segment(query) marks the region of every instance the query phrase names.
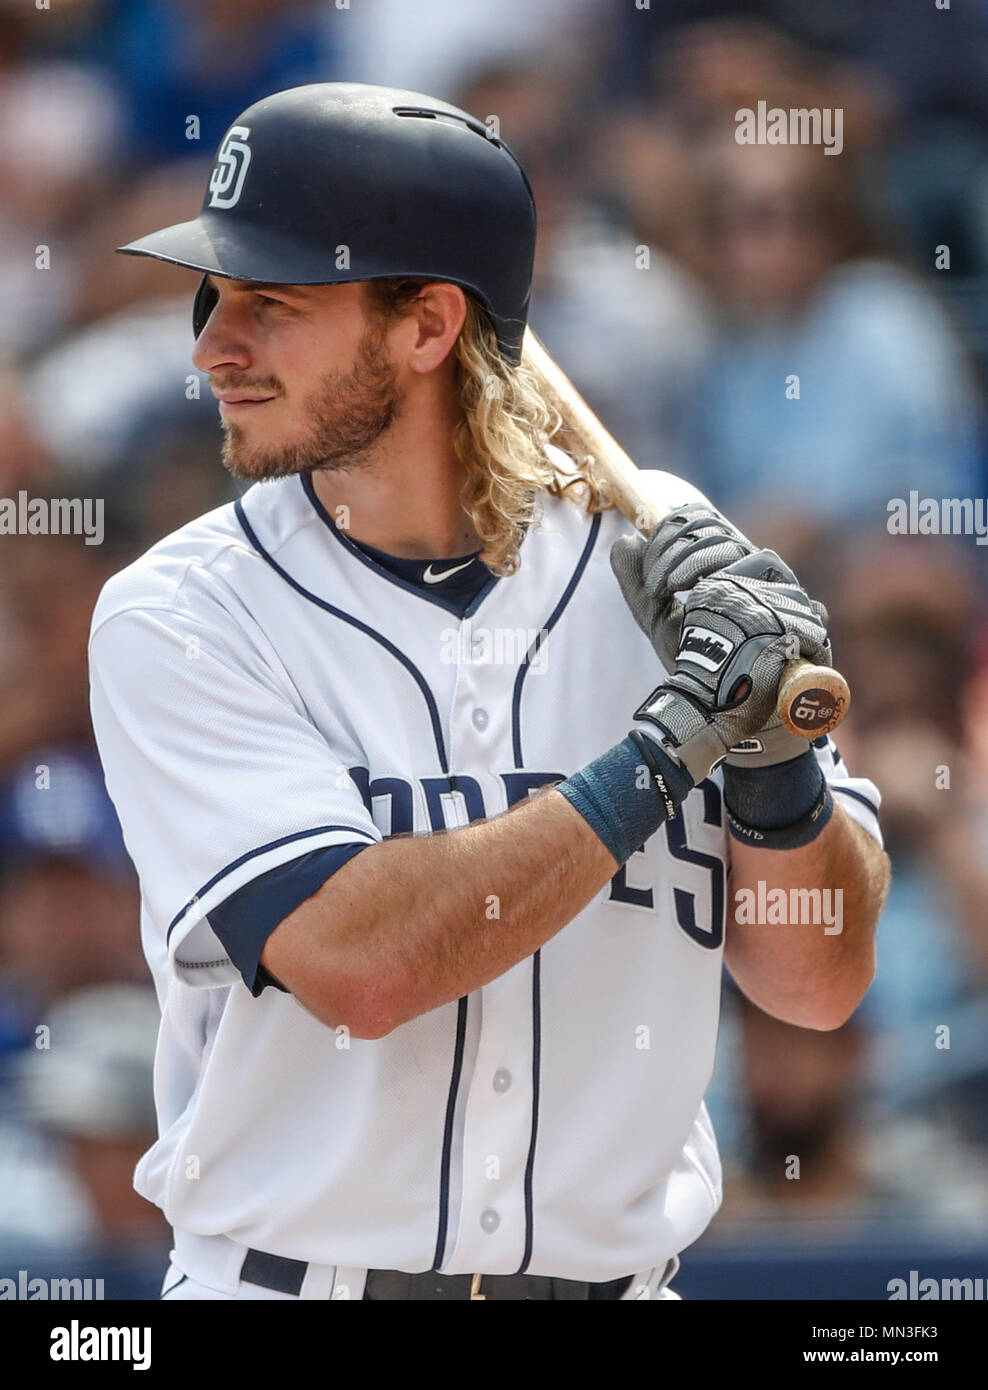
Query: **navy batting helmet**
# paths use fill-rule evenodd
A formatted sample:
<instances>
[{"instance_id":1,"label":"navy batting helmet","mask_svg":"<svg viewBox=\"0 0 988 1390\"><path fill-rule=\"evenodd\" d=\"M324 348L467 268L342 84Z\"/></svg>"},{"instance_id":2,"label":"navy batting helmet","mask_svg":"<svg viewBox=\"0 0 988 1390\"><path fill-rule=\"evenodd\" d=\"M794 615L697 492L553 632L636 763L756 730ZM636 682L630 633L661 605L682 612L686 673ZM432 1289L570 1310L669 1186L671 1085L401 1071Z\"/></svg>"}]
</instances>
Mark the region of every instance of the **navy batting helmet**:
<instances>
[{"instance_id":1,"label":"navy batting helmet","mask_svg":"<svg viewBox=\"0 0 988 1390\"><path fill-rule=\"evenodd\" d=\"M229 129L217 153L200 216L116 248L124 253L145 255L220 277L271 284L327 284L395 277L422 277L456 283L479 300L493 322L500 351L509 362L519 363L528 311L536 227L535 203L526 175L511 150L480 121L456 107L418 93L366 84L329 83L303 86L276 93L250 106ZM204 278L196 296L193 318L197 337L218 298Z\"/></svg>"}]
</instances>

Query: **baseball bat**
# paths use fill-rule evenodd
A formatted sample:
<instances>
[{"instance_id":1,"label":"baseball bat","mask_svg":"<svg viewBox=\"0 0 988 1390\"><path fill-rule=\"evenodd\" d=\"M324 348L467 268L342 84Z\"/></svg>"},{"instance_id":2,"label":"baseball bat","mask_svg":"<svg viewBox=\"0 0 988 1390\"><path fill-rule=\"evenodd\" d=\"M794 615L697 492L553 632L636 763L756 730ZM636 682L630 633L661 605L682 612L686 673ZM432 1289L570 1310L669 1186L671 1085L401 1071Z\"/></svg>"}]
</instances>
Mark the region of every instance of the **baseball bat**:
<instances>
[{"instance_id":1,"label":"baseball bat","mask_svg":"<svg viewBox=\"0 0 988 1390\"><path fill-rule=\"evenodd\" d=\"M668 511L692 501L708 501L693 485L676 478L679 494L675 502L659 509L648 495L649 470L640 470L600 421L530 328L525 329L524 358L529 368L537 375L544 398L563 419L563 430L552 439L579 464L589 457L594 460L598 473L608 482L619 510L643 534L648 535ZM808 739L832 732L844 718L850 703L850 690L843 676L832 668L815 665L800 657L787 662L778 690L777 712L783 724L794 734Z\"/></svg>"}]
</instances>

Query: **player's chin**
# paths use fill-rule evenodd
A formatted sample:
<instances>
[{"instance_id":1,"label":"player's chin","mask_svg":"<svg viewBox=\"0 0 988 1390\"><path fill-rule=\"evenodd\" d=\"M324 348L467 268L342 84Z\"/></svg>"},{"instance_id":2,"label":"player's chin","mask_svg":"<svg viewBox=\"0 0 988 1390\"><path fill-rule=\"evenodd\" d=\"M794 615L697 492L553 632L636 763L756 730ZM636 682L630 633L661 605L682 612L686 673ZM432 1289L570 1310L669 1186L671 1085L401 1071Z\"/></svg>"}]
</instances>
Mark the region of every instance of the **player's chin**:
<instances>
[{"instance_id":1,"label":"player's chin","mask_svg":"<svg viewBox=\"0 0 988 1390\"><path fill-rule=\"evenodd\" d=\"M300 472L306 465L296 449L268 448L250 438L248 432L238 426L226 425L224 429L224 440L221 456L224 467L235 478L249 482L292 476Z\"/></svg>"}]
</instances>

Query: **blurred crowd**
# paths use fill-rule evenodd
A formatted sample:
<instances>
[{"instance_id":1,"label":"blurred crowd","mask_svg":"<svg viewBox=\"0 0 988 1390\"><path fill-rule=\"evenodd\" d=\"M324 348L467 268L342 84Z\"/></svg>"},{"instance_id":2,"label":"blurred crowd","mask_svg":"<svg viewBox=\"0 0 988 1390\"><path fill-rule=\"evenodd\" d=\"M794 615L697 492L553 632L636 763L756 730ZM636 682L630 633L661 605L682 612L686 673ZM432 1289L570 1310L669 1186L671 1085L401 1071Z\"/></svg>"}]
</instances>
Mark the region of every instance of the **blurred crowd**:
<instances>
[{"instance_id":1,"label":"blurred crowd","mask_svg":"<svg viewBox=\"0 0 988 1390\"><path fill-rule=\"evenodd\" d=\"M102 497L106 539L4 535L0 540L0 1268L84 1257L111 1289L151 1297L168 1231L129 1185L134 1162L154 1136L150 1089L157 1006L140 949L137 885L105 792L89 726L85 648L91 611L103 581L171 529L234 495L218 459L219 429L212 400L190 362L193 273L112 252L135 235L196 215L212 153L231 118L264 93L311 80L366 80L426 91L497 121L529 172L541 215L532 326L638 464L687 475L757 541L777 549L831 612L835 658L855 692L839 748L853 773L876 781L895 880L879 931L879 974L860 1011L836 1034L809 1033L768 1018L725 983L725 1014L709 1101L727 1167L727 1201L714 1233L725 1240L753 1219L806 1220L823 1239L841 1218L879 1213L968 1225L988 1217L988 555L972 536L890 535L891 498L988 498L988 429L982 405L988 369L988 20L983 9L900 0L895 13L845 0L735 4L701 0L500 0L497 10L460 0L61 0L49 9L0 0L0 290L0 495ZM844 147L737 144L735 112L759 104L842 110Z\"/></svg>"}]
</instances>

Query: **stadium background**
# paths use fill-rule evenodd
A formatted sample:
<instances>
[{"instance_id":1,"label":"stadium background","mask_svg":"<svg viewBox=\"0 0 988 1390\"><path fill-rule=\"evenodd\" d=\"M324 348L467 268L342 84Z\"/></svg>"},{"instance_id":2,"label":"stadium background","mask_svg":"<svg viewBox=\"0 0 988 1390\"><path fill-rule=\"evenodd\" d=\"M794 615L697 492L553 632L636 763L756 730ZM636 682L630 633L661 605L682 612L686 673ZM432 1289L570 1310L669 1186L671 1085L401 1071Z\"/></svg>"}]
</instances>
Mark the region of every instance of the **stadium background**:
<instances>
[{"instance_id":1,"label":"stadium background","mask_svg":"<svg viewBox=\"0 0 988 1390\"><path fill-rule=\"evenodd\" d=\"M0 495L103 497L106 539L2 535L0 556L0 1274L104 1276L107 1296L155 1297L168 1239L157 1212L131 1192L130 1172L153 1135L150 1075L157 1011L138 942L136 886L102 782L88 719L85 649L90 612L104 579L180 523L234 495L219 461L216 406L190 366L192 273L111 254L115 244L195 213L213 150L232 117L265 92L311 80L373 81L425 91L497 120L531 175L541 215L532 325L638 464L684 472L758 541L778 548L832 612L836 661L852 682L855 706L838 743L852 769L879 784L895 883L879 929L879 977L856 1016L837 1033L808 1033L768 1019L726 985L718 1061L709 1099L725 1162L726 1204L709 1231L685 1256L677 1286L686 1297L884 1298L891 1277L988 1275L988 551L971 537L890 536L885 522L891 497L988 497L988 438L982 404L988 364L988 11L982 1L939 11L932 0L868 6L849 0L734 5L685 0L500 0L497 9L461 1L61 0L49 10L0 0ZM843 109L843 149L737 146L733 113L758 104ZM786 399L782 382L800 376L800 400ZM802 1160L798 1181L784 1176L789 1154Z\"/></svg>"}]
</instances>

